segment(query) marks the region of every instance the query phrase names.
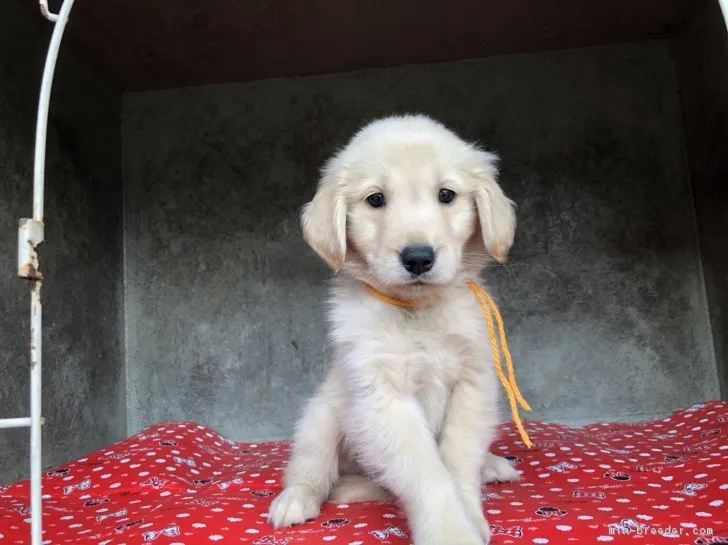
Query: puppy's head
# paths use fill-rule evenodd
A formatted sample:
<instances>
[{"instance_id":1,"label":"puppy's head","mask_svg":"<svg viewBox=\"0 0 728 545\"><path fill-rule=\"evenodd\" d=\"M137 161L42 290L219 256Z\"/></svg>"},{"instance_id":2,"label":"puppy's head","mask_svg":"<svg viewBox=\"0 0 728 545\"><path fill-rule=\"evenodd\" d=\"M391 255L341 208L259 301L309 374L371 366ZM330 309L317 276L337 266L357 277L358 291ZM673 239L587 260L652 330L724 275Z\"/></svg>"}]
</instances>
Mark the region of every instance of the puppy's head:
<instances>
[{"instance_id":1,"label":"puppy's head","mask_svg":"<svg viewBox=\"0 0 728 545\"><path fill-rule=\"evenodd\" d=\"M348 144L325 164L316 194L302 210L302 224L305 241L336 271L343 268L358 278L381 288L419 291L451 283L466 274L474 274L491 259L505 263L513 241L516 221L512 202L506 197L497 183L496 156L462 140L442 125L424 116L386 117L367 125L354 136Z\"/></svg>"}]
</instances>

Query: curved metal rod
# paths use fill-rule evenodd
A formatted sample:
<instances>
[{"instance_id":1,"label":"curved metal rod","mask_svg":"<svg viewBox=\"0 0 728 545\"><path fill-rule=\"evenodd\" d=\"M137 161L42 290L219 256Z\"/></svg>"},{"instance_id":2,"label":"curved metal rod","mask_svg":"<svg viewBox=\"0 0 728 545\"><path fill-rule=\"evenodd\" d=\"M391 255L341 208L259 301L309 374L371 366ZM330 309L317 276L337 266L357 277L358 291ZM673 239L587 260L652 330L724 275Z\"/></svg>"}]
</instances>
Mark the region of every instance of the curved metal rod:
<instances>
[{"instance_id":1,"label":"curved metal rod","mask_svg":"<svg viewBox=\"0 0 728 545\"><path fill-rule=\"evenodd\" d=\"M727 29L728 29L728 0L719 0L719 3Z\"/></svg>"},{"instance_id":2,"label":"curved metal rod","mask_svg":"<svg viewBox=\"0 0 728 545\"><path fill-rule=\"evenodd\" d=\"M47 0L39 0L40 8L41 12L45 18L52 22L56 22L58 18L58 15L51 13L48 6Z\"/></svg>"},{"instance_id":3,"label":"curved metal rod","mask_svg":"<svg viewBox=\"0 0 728 545\"><path fill-rule=\"evenodd\" d=\"M42 545L42 419L41 415L42 381L42 301L41 297L42 277L39 273L32 278L31 300L30 379L31 384L30 403L31 524L31 545ZM40 0L40 8L43 15L55 23L49 46L42 78L38 107L34 163L33 196L33 223L36 227L40 236L38 243L43 239L44 192L48 116L52 85L59 50L66 24L75 0L65 0L57 16L49 12L46 0Z\"/></svg>"},{"instance_id":4,"label":"curved metal rod","mask_svg":"<svg viewBox=\"0 0 728 545\"><path fill-rule=\"evenodd\" d=\"M34 173L33 220L38 221L43 221L44 184L47 126L50 98L54 74L59 50L63 35L74 0L65 0L58 15L56 19L48 50L41 85L36 130ZM41 1L41 12L45 2ZM47 13L47 3L45 7Z\"/></svg>"}]
</instances>

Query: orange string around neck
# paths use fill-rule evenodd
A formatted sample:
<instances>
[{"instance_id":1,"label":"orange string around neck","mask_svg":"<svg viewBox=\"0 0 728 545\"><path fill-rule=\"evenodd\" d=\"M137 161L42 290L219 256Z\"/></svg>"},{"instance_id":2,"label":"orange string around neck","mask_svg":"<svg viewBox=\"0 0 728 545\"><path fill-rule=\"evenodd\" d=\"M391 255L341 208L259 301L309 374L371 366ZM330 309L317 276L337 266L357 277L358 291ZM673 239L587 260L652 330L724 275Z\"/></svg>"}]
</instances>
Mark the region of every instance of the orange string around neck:
<instances>
[{"instance_id":1,"label":"orange string around neck","mask_svg":"<svg viewBox=\"0 0 728 545\"><path fill-rule=\"evenodd\" d=\"M487 322L490 343L492 348L495 368L498 376L507 394L513 418L522 440L529 449L534 445L526 431L519 412L518 406L529 413L532 409L523 396L517 384L512 357L508 347L503 321L498 308L492 298L484 288L473 281L469 281L468 286L474 294L480 305ZM505 357L508 374L507 379L501 364L501 349ZM500 347L496 338L493 316L495 316L499 331Z\"/></svg>"},{"instance_id":2,"label":"orange string around neck","mask_svg":"<svg viewBox=\"0 0 728 545\"><path fill-rule=\"evenodd\" d=\"M373 296L381 301L397 307L409 309L419 308L420 305L412 302L392 297L389 296L379 291L375 288L369 284L364 284L365 289Z\"/></svg>"},{"instance_id":3,"label":"orange string around neck","mask_svg":"<svg viewBox=\"0 0 728 545\"><path fill-rule=\"evenodd\" d=\"M527 433L519 412L519 405L523 410L531 412L531 408L523 396L516 382L515 371L511 354L509 350L502 318L498 308L491 296L483 287L473 281L469 281L468 286L478 301L486 319L490 343L492 348L495 369L498 377L507 394L511 411L515 424L524 443L529 448L533 447L533 443ZM411 309L420 308L416 303L392 297L382 293L367 283L363 285L369 293L381 301L400 308ZM501 362L501 350L505 358L508 376L504 372ZM496 323L498 327L498 335L496 335L495 327Z\"/></svg>"}]
</instances>

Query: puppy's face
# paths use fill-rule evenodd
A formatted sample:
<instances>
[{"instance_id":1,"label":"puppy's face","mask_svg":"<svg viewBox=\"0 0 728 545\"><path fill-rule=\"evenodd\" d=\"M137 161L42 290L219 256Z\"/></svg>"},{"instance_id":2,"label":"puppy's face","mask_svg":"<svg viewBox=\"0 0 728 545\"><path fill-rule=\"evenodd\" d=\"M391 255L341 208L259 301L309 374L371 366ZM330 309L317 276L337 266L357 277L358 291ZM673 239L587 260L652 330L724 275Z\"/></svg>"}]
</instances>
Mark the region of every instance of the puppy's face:
<instances>
[{"instance_id":1,"label":"puppy's face","mask_svg":"<svg viewBox=\"0 0 728 545\"><path fill-rule=\"evenodd\" d=\"M430 142L415 142L386 148L376 154L376 161L364 161L351 171L345 190L348 245L353 253L359 254L367 268L378 283L390 286L411 285L416 286L441 285L453 281L460 268L465 247L476 228L476 212L473 202L472 188L457 166L438 156L437 150Z\"/></svg>"},{"instance_id":2,"label":"puppy's face","mask_svg":"<svg viewBox=\"0 0 728 545\"><path fill-rule=\"evenodd\" d=\"M315 197L303 210L302 223L305 239L334 270L343 268L361 280L380 288L399 291L423 291L453 282L464 274L473 274L485 265L489 257L502 262L506 259L514 237L515 219L512 205L496 183L495 156L466 143L440 124L421 116L387 118L368 125L357 134L344 149L327 163Z\"/></svg>"}]
</instances>

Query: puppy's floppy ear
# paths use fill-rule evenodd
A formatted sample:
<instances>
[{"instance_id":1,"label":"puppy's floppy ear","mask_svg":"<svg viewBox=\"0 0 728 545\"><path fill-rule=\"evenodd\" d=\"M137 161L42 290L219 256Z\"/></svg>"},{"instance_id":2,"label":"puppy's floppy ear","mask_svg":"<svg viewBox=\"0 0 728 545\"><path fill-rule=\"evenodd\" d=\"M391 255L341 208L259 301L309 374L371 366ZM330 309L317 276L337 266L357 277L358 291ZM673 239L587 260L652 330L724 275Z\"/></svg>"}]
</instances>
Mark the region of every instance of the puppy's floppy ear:
<instances>
[{"instance_id":1,"label":"puppy's floppy ear","mask_svg":"<svg viewBox=\"0 0 728 545\"><path fill-rule=\"evenodd\" d=\"M347 210L344 189L344 178L342 169L328 163L322 171L322 176L313 199L302 208L301 221L304 239L331 268L336 272L343 266L346 254L346 228Z\"/></svg>"},{"instance_id":2,"label":"puppy's floppy ear","mask_svg":"<svg viewBox=\"0 0 728 545\"><path fill-rule=\"evenodd\" d=\"M487 251L498 262L505 263L514 240L516 223L516 219L513 201L507 198L497 182L498 171L497 167L498 157L493 153L475 150L475 161L471 169L471 175L474 179L476 185L474 194L477 211L482 231L482 238Z\"/></svg>"}]
</instances>

